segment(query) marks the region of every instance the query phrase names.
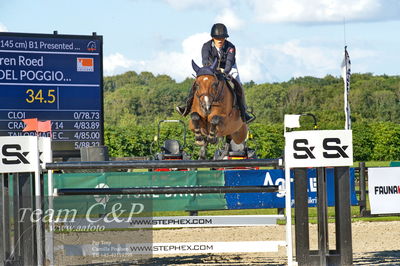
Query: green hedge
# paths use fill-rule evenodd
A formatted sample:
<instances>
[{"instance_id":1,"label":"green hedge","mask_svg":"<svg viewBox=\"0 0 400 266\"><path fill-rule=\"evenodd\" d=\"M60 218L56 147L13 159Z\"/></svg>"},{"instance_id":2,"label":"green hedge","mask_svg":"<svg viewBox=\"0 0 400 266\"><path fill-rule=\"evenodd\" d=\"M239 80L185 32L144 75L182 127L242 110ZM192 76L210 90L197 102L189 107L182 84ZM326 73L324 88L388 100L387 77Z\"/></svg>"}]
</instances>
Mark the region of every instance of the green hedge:
<instances>
[{"instance_id":1,"label":"green hedge","mask_svg":"<svg viewBox=\"0 0 400 266\"><path fill-rule=\"evenodd\" d=\"M353 124L353 134L354 156L354 161L364 161L377 160L379 161L400 160L400 125L389 122L359 122ZM105 131L105 144L109 147L110 156L115 157L146 156L150 156L161 150L153 139L157 132L157 123L145 126L141 125L132 126L128 127L106 126ZM248 146L256 150L259 158L277 158L282 156L284 147L283 126L279 124L263 124L255 123L250 125L250 130L252 137L248 141ZM171 124L162 127L160 141L161 144L165 139L177 139L182 145L183 141L183 131L181 127ZM196 159L199 148L194 143L194 134L188 130L187 135L187 144L185 151ZM208 151L210 159L216 149L222 147L221 141L218 145L210 145Z\"/></svg>"}]
</instances>

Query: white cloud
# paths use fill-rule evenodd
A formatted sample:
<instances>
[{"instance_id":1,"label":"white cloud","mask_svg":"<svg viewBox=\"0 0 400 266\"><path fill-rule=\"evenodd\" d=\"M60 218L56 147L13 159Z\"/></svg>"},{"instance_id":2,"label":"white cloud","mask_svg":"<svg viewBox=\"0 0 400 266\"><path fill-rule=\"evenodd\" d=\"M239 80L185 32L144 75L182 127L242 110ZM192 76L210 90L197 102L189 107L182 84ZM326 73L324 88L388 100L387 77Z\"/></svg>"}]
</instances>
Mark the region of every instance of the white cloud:
<instances>
[{"instance_id":1,"label":"white cloud","mask_svg":"<svg viewBox=\"0 0 400 266\"><path fill-rule=\"evenodd\" d=\"M322 77L329 73L336 75L340 75L340 65L343 55L341 50L330 49L319 46L306 46L298 40L290 40L288 42L260 47L244 47L239 50L237 54L237 58L238 68L242 82L247 82L252 80L258 83L267 82L284 81L293 77L304 76L309 76ZM132 70L138 72L148 71L154 74L165 74L180 82L194 73L191 66L192 59L199 65L201 65L201 46L210 38L208 33L200 33L188 37L182 42L181 51L167 52L160 51L151 58L147 60L135 60L129 59L119 53L112 54L104 58L104 75L114 75L125 71ZM354 53L354 59L358 58L375 56L372 51L362 50L351 52Z\"/></svg>"},{"instance_id":2,"label":"white cloud","mask_svg":"<svg viewBox=\"0 0 400 266\"><path fill-rule=\"evenodd\" d=\"M272 0L254 0L248 2L252 8L257 20L264 22L278 22L301 23L338 23L342 22L344 18L348 21L368 21L397 20L400 18L400 2L397 0L355 0L351 1L345 0L332 0L328 1L314 0L282 0L278 1Z\"/></svg>"},{"instance_id":3,"label":"white cloud","mask_svg":"<svg viewBox=\"0 0 400 266\"><path fill-rule=\"evenodd\" d=\"M122 71L125 71L132 66L133 66L133 61L128 59L121 54L119 53L115 53L108 56L104 57L103 62L104 63L103 70L105 75L113 75L118 73Z\"/></svg>"},{"instance_id":4,"label":"white cloud","mask_svg":"<svg viewBox=\"0 0 400 266\"><path fill-rule=\"evenodd\" d=\"M203 1L195 0L163 0L166 2L171 6L176 9L181 10L193 8L213 9L217 8L226 7L232 6L231 1L227 0L201 0Z\"/></svg>"},{"instance_id":5,"label":"white cloud","mask_svg":"<svg viewBox=\"0 0 400 266\"><path fill-rule=\"evenodd\" d=\"M264 61L265 57L265 50L258 48L245 48L238 51L237 56L237 63L241 81L244 82L248 82L251 80L260 82L261 81L265 82L266 81L272 81L273 79L270 74Z\"/></svg>"},{"instance_id":6,"label":"white cloud","mask_svg":"<svg viewBox=\"0 0 400 266\"><path fill-rule=\"evenodd\" d=\"M8 30L6 26L4 24L0 23L0 32L7 32Z\"/></svg>"},{"instance_id":7,"label":"white cloud","mask_svg":"<svg viewBox=\"0 0 400 266\"><path fill-rule=\"evenodd\" d=\"M258 83L271 82L279 82L288 80L293 77L310 76L322 78L328 74L336 76L340 76L340 65L343 58L343 53L342 49L331 48L317 45L311 46L306 46L299 40L290 40L284 43L271 45L261 47L243 48L238 52L237 59L240 76L243 83L252 80ZM368 71L367 67L362 68L363 63L369 62L377 59L379 55L375 52L371 50L354 49L349 51L353 64L353 72L363 72Z\"/></svg>"},{"instance_id":8,"label":"white cloud","mask_svg":"<svg viewBox=\"0 0 400 266\"><path fill-rule=\"evenodd\" d=\"M237 53L237 62L241 80L243 82L248 82L252 80L258 83L286 81L293 77L310 76L322 78L328 74L339 76L341 71L340 67L343 56L343 52L342 48L332 48L317 44L310 46L300 40L294 39L280 44L276 44L259 47L242 47ZM191 65L192 58L199 65L201 65L201 50L202 44L210 38L208 33L200 33L187 37L182 43L180 51L169 52L161 51L157 53L151 58L147 60L135 60L129 59L119 53L112 54L104 58L104 75L113 75L130 70L138 72L148 71L154 74L165 74L180 82L194 74ZM352 62L352 71L357 73L371 71L368 67L372 61L379 61L379 54L373 50L359 49L351 49L349 51Z\"/></svg>"},{"instance_id":9,"label":"white cloud","mask_svg":"<svg viewBox=\"0 0 400 266\"><path fill-rule=\"evenodd\" d=\"M337 67L337 51L332 49L314 46L310 46L306 47L302 46L299 40L291 40L281 45L274 45L270 46L271 50L283 54L281 55L292 59L299 67L299 69L303 69L306 71L313 70L314 72L324 74L329 70ZM307 73L304 74L307 75Z\"/></svg>"},{"instance_id":10,"label":"white cloud","mask_svg":"<svg viewBox=\"0 0 400 266\"><path fill-rule=\"evenodd\" d=\"M386 59L381 51L372 50L356 48L354 49L349 50L349 55L351 60L352 66L352 72L355 73L359 73L372 72L376 71L375 65L379 64L383 64L385 65L387 59ZM375 73L378 74L382 74L385 72L380 72L382 73ZM343 54L342 57L343 59Z\"/></svg>"},{"instance_id":11,"label":"white cloud","mask_svg":"<svg viewBox=\"0 0 400 266\"><path fill-rule=\"evenodd\" d=\"M241 20L231 9L225 8L227 9L223 9L221 13L215 18L215 22L225 23L224 24L228 27L226 28L231 29L236 30L241 28L244 24L243 20Z\"/></svg>"},{"instance_id":12,"label":"white cloud","mask_svg":"<svg viewBox=\"0 0 400 266\"><path fill-rule=\"evenodd\" d=\"M400 1L396 0L303 0L245 0L251 8L256 20L264 22L305 23L341 23L344 18L348 21L375 21L400 20ZM234 7L239 6L238 1L232 0L205 0L201 1L195 0L163 0L177 10L198 9L203 9L206 7L213 10L224 9L231 9Z\"/></svg>"},{"instance_id":13,"label":"white cloud","mask_svg":"<svg viewBox=\"0 0 400 266\"><path fill-rule=\"evenodd\" d=\"M181 81L190 76L194 73L192 69L191 62L192 58L198 65L201 65L201 48L204 42L210 40L209 33L198 33L200 34L195 34L182 41L182 51L166 52L160 51L154 55L154 57L148 60L133 60L125 58L124 56L118 53L109 56L104 59L104 75L113 75L129 70L133 70L137 72L149 71L155 74L165 74L170 76L178 81Z\"/></svg>"},{"instance_id":14,"label":"white cloud","mask_svg":"<svg viewBox=\"0 0 400 266\"><path fill-rule=\"evenodd\" d=\"M340 72L340 65L342 58L342 54L341 50L320 46L305 46L298 40L291 40L279 45L272 45L265 47L269 62L272 75L279 77L277 81L287 80L293 77L308 76L319 77L323 77L328 74L338 75Z\"/></svg>"},{"instance_id":15,"label":"white cloud","mask_svg":"<svg viewBox=\"0 0 400 266\"><path fill-rule=\"evenodd\" d=\"M172 77L178 81L182 81L186 78L191 76L193 72L191 65L192 58L198 65L201 65L201 48L204 42L210 39L209 34L207 33L198 33L200 34L195 34L185 39L182 43L182 51L176 52L160 52L155 55L155 57L147 61L144 61L142 65L135 64L135 67L137 67L142 71L149 71L153 73L160 74L166 74Z\"/></svg>"}]
</instances>

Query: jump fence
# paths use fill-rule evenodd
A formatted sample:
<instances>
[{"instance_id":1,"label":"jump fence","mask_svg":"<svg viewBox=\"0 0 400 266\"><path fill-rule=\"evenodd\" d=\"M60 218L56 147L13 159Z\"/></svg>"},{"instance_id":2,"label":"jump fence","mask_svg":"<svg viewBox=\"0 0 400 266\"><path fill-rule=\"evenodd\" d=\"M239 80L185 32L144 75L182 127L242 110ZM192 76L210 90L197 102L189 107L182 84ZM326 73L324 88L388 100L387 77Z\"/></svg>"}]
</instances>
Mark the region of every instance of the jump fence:
<instances>
[{"instance_id":1,"label":"jump fence","mask_svg":"<svg viewBox=\"0 0 400 266\"><path fill-rule=\"evenodd\" d=\"M0 244L0 262L4 265L55 265L54 254L53 236L56 224L52 217L47 215L43 202L43 172L48 171L48 211L53 209L53 196L88 195L104 196L141 194L202 193L250 193L277 192L284 193L285 201L286 234L285 240L267 241L213 242L209 247L207 242L191 243L149 243L143 247L138 247L139 244L111 245L107 248L119 250L126 249L153 254L185 253L242 252L276 252L279 246L286 247L288 264L293 266L292 223L291 209L295 201L296 226L296 259L299 265L321 265L336 264L347 265L352 263L349 167L352 163L352 153L346 154L344 148L340 148L340 154L347 155L339 160L334 160L337 154L332 154L332 146L336 152L339 148L332 142L351 144L351 132L333 131L309 132L295 131L285 133L286 142L285 151L285 181L280 190L277 186L236 186L165 187L129 188L120 187L78 188L65 187L54 190L53 171L99 169L103 170L126 169L186 168L195 169L199 168L248 167L274 167L282 164L282 159L267 159L204 161L104 161L52 163L50 139L45 140L47 144L42 144L40 138L7 138L4 145L10 149L15 149L15 142L19 142L28 153L18 153L23 160L15 160L10 154L1 167L0 210L2 215L0 222L1 239ZM308 217L307 171L306 167L317 167L318 203L318 246L323 247L316 251L310 250L309 246ZM334 166L336 245L336 250L329 250L327 238L327 188L326 166ZM66 255L102 255L101 245L97 244L64 245ZM294 170L295 198L292 202L290 191L290 169ZM315 143L322 148L313 151L298 144L311 142L316 140L321 142ZM189 224L199 222L198 218L190 218L181 222ZM173 220L168 217L158 219L163 223ZM208 250L192 250L200 245ZM15 189L10 202L10 187ZM244 225L246 221L242 218L239 224ZM321 147L322 141L329 144ZM31 215L26 215L27 210L31 210ZM160 249L154 250L155 244ZM274 216L272 220L281 218ZM314 155L319 156L315 161ZM96 205L101 206L101 201Z\"/></svg>"}]
</instances>

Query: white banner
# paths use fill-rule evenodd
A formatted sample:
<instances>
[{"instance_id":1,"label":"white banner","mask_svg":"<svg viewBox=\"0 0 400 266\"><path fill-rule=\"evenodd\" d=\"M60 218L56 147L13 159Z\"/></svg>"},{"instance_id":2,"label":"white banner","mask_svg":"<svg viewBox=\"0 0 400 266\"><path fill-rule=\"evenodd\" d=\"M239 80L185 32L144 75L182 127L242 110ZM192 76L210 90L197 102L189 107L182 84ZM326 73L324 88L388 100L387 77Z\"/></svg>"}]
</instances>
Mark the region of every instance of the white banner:
<instances>
[{"instance_id":1,"label":"white banner","mask_svg":"<svg viewBox=\"0 0 400 266\"><path fill-rule=\"evenodd\" d=\"M55 247L58 250L63 248L65 256L102 256L111 255L115 256L128 255L153 254L182 254L205 253L219 253L262 252L278 252L279 246L286 246L286 241L248 241L226 242L190 242L168 243L158 243L118 244L112 244L111 242L101 241L101 244L66 245Z\"/></svg>"},{"instance_id":2,"label":"white banner","mask_svg":"<svg viewBox=\"0 0 400 266\"><path fill-rule=\"evenodd\" d=\"M46 162L51 162L51 142L50 138L39 137L33 136L6 136L4 137L0 137L0 173L34 172L38 169L39 159L39 155L38 148L41 152L40 159L43 163Z\"/></svg>"},{"instance_id":3,"label":"white banner","mask_svg":"<svg viewBox=\"0 0 400 266\"><path fill-rule=\"evenodd\" d=\"M290 168L301 167L318 167L341 166L353 166L352 130L314 130L312 131L294 131L285 133L285 165Z\"/></svg>"},{"instance_id":4,"label":"white banner","mask_svg":"<svg viewBox=\"0 0 400 266\"><path fill-rule=\"evenodd\" d=\"M369 198L371 210L371 214L391 214L400 213L400 167L382 167L380 168L368 168L368 184Z\"/></svg>"},{"instance_id":5,"label":"white banner","mask_svg":"<svg viewBox=\"0 0 400 266\"><path fill-rule=\"evenodd\" d=\"M52 155L51 142L51 138L49 137L39 137L39 156L41 167L44 168L45 163L51 163L52 161Z\"/></svg>"},{"instance_id":6,"label":"white banner","mask_svg":"<svg viewBox=\"0 0 400 266\"><path fill-rule=\"evenodd\" d=\"M195 227L210 227L255 226L267 226L276 225L278 219L284 219L284 215L228 215L226 216L174 216L152 217L137 217L114 219L110 221L106 220L109 218L76 218L71 221L63 221L59 224L57 224L57 220L54 221L56 227L60 230L68 230L66 231L76 230L83 231L81 230L89 231L94 228L108 229L123 228L172 228Z\"/></svg>"},{"instance_id":7,"label":"white banner","mask_svg":"<svg viewBox=\"0 0 400 266\"><path fill-rule=\"evenodd\" d=\"M19 136L17 137L0 137L1 156L0 167L0 172L3 173L26 172L35 172L38 168L39 159L38 158L38 138L35 136Z\"/></svg>"}]
</instances>

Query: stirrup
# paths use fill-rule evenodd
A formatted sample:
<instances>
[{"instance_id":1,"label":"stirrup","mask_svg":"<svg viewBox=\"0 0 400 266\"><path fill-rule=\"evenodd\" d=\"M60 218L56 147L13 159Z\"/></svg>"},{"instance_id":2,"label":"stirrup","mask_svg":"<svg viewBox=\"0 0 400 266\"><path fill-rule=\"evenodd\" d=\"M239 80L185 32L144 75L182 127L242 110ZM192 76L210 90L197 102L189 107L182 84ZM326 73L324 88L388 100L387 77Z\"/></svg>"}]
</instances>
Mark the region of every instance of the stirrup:
<instances>
[{"instance_id":1,"label":"stirrup","mask_svg":"<svg viewBox=\"0 0 400 266\"><path fill-rule=\"evenodd\" d=\"M247 113L246 112L244 116L245 120L245 123L248 124L254 121L256 118L255 116L251 116Z\"/></svg>"},{"instance_id":2,"label":"stirrup","mask_svg":"<svg viewBox=\"0 0 400 266\"><path fill-rule=\"evenodd\" d=\"M186 116L188 115L188 108L186 107L182 107L179 106L175 107L175 109L180 115L185 117Z\"/></svg>"}]
</instances>

